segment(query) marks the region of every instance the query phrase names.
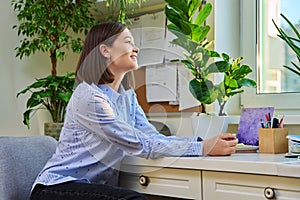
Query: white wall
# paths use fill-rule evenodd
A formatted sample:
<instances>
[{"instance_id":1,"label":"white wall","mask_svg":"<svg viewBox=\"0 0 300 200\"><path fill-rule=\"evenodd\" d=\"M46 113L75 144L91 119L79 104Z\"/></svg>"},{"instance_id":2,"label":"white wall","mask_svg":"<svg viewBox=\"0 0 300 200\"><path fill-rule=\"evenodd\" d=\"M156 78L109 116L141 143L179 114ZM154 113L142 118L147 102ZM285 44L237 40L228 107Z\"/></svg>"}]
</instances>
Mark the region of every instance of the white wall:
<instances>
[{"instance_id":1,"label":"white wall","mask_svg":"<svg viewBox=\"0 0 300 200\"><path fill-rule=\"evenodd\" d=\"M39 78L44 77L50 74L50 60L48 55L39 53L29 58L21 59L15 57L15 52L14 48L19 45L19 38L16 31L12 29L12 26L17 23L15 14L10 4L10 0L1 2L0 12L2 16L0 19L0 31L1 35L0 40L1 47L0 52L1 67L0 68L0 87L2 94L0 106L0 135L20 136L35 135L43 134L43 123L49 119L50 117L47 112L40 112L36 115L35 115L31 121L31 129L28 130L26 126L22 122L22 114L25 110L26 101L28 96L22 95L17 100L16 94L21 90L34 81L34 78ZM63 74L67 71L74 71L78 57L73 55L67 58L63 65L59 66L58 73Z\"/></svg>"},{"instance_id":2,"label":"white wall","mask_svg":"<svg viewBox=\"0 0 300 200\"><path fill-rule=\"evenodd\" d=\"M240 0L214 0L214 8L215 16L214 20L215 26L214 24L215 31L214 29L215 37L215 50L221 53L222 52L226 53L232 57L236 58L243 55L240 54L240 25L239 27L240 21ZM233 115L240 115L240 95L235 95L234 97L230 98L227 104L226 110L228 114Z\"/></svg>"}]
</instances>

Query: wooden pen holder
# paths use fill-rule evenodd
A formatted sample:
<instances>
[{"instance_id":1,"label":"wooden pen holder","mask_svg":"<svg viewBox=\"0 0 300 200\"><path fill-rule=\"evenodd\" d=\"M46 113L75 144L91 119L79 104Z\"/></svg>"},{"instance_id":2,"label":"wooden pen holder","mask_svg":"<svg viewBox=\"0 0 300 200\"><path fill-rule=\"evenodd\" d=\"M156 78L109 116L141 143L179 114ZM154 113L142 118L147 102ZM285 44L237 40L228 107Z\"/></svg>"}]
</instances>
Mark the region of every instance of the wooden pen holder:
<instances>
[{"instance_id":1,"label":"wooden pen holder","mask_svg":"<svg viewBox=\"0 0 300 200\"><path fill-rule=\"evenodd\" d=\"M258 132L259 138L259 152L262 153L272 153L270 154L284 153L288 152L288 141L286 137L287 137L288 133L288 129L286 128L259 128Z\"/></svg>"}]
</instances>

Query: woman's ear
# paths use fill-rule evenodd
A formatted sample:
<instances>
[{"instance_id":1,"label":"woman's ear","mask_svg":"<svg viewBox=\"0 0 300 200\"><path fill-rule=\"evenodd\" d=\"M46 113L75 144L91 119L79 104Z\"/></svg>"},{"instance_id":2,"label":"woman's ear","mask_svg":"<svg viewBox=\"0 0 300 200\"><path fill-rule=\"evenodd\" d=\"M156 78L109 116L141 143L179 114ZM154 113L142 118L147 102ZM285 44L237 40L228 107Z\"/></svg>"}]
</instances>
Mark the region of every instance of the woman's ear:
<instances>
[{"instance_id":1,"label":"woman's ear","mask_svg":"<svg viewBox=\"0 0 300 200\"><path fill-rule=\"evenodd\" d=\"M110 54L109 47L107 45L103 44L102 44L99 46L99 50L102 55L106 58L110 58Z\"/></svg>"}]
</instances>

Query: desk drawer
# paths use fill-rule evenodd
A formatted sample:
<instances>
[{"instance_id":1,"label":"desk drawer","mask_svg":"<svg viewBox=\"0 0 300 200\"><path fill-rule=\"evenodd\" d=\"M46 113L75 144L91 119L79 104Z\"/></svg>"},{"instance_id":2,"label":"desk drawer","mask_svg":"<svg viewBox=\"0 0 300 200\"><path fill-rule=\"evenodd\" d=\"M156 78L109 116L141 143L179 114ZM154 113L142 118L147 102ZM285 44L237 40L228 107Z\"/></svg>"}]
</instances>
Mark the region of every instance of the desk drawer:
<instances>
[{"instance_id":1,"label":"desk drawer","mask_svg":"<svg viewBox=\"0 0 300 200\"><path fill-rule=\"evenodd\" d=\"M190 199L194 199L201 200L201 171L195 170L190 170L167 168L149 168L137 167L138 173L121 172L120 181L121 186L130 189L143 193L147 194L163 196L169 196L173 197ZM132 167L130 171L133 171Z\"/></svg>"},{"instance_id":2,"label":"desk drawer","mask_svg":"<svg viewBox=\"0 0 300 200\"><path fill-rule=\"evenodd\" d=\"M283 199L290 200L300 200L300 179L298 178L281 177L275 176L257 175L249 174L231 173L219 172L207 171L203 171L202 174L204 190L203 199L208 199L206 200L215 199L229 200L236 199L250 200L269 199L275 199L279 200Z\"/></svg>"}]
</instances>

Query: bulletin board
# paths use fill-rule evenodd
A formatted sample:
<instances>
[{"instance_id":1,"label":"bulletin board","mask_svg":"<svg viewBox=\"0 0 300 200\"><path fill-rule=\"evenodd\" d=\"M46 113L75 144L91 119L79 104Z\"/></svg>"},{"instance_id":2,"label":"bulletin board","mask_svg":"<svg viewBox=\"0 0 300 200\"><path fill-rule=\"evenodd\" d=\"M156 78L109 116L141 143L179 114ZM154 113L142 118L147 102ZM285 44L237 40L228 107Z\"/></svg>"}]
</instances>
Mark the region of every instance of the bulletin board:
<instances>
[{"instance_id":1,"label":"bulletin board","mask_svg":"<svg viewBox=\"0 0 300 200\"><path fill-rule=\"evenodd\" d=\"M201 106L198 106L183 110L179 111L179 106L177 105L170 105L169 102L150 102L152 103L147 102L146 95L145 73L145 67L143 67L139 69L134 71L134 76L136 88L135 89L139 103L146 114L147 113L165 113L180 112L201 112Z\"/></svg>"},{"instance_id":2,"label":"bulletin board","mask_svg":"<svg viewBox=\"0 0 300 200\"><path fill-rule=\"evenodd\" d=\"M182 49L169 44L175 37L174 35L169 33L165 27L167 23L164 11L155 13L143 15L137 18L132 19L128 27L129 27L134 38L135 42L140 49L139 54L138 62L140 66L148 66L165 63L166 60L170 60L177 59L184 56ZM150 89L147 91L146 82L146 72L145 67L142 67L134 71L135 85L135 89L139 103L146 114L147 113L154 113L197 112L201 112L201 106L197 106L185 109L186 110L179 110L179 105L171 105L168 101L164 102L147 102L147 92L151 92ZM183 101L185 102L190 103L187 101ZM197 105L195 104L189 104L192 105Z\"/></svg>"}]
</instances>

